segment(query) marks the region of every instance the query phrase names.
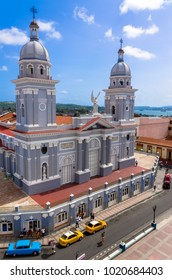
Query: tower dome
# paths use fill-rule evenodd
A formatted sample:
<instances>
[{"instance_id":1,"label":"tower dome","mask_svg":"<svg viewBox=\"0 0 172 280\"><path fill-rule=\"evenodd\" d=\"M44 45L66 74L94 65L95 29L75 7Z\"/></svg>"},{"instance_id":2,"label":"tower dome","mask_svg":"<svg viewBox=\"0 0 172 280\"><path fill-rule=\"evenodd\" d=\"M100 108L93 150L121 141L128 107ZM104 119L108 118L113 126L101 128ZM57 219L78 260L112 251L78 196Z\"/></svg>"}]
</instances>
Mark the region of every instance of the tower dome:
<instances>
[{"instance_id":1,"label":"tower dome","mask_svg":"<svg viewBox=\"0 0 172 280\"><path fill-rule=\"evenodd\" d=\"M29 59L33 60L35 59L49 62L50 61L48 52L44 46L39 42L38 33L39 26L35 20L33 20L30 24L30 41L25 44L22 48L20 53L20 57L19 61Z\"/></svg>"},{"instance_id":2,"label":"tower dome","mask_svg":"<svg viewBox=\"0 0 172 280\"><path fill-rule=\"evenodd\" d=\"M109 75L114 76L131 76L131 73L130 68L127 63L125 63L123 58L124 52L122 48L120 48L118 52L118 62L113 66L111 70L111 74Z\"/></svg>"}]
</instances>

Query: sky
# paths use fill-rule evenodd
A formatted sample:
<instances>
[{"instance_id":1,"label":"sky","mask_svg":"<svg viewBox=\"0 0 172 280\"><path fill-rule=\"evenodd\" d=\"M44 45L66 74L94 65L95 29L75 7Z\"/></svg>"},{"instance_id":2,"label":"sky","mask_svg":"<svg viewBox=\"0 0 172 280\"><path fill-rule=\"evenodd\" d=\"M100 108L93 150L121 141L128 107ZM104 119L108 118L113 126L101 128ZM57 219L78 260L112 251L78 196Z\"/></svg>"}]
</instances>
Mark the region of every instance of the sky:
<instances>
[{"instance_id":1,"label":"sky","mask_svg":"<svg viewBox=\"0 0 172 280\"><path fill-rule=\"evenodd\" d=\"M123 38L124 60L130 67L132 76L132 86L137 89L135 101L135 105L140 106L163 106L172 105L172 0L26 0L8 0L1 2L0 39L0 101L15 101L15 86L11 81L17 78L19 72L18 63L21 48L29 39L30 30L29 25L32 20L33 15L30 9L34 6L37 10L35 17L39 27L39 38L48 51L52 65L51 70L52 79L61 81L56 86L57 95L56 99L57 103L87 105L91 105L91 91L96 96L101 91L98 101L99 106L104 106L104 89L108 89L109 83L110 72L119 57L117 53L120 46L120 39Z\"/></svg>"}]
</instances>

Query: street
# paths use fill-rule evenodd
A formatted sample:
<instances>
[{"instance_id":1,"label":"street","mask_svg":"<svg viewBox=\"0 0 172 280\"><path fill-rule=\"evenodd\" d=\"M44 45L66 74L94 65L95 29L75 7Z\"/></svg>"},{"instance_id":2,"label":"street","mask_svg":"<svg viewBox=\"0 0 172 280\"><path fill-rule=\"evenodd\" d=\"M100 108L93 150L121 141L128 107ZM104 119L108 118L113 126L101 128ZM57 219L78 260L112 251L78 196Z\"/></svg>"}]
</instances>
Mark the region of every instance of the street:
<instances>
[{"instance_id":1,"label":"street","mask_svg":"<svg viewBox=\"0 0 172 280\"><path fill-rule=\"evenodd\" d=\"M93 235L90 235L86 233L84 239L66 248L57 247L55 255L50 255L50 248L46 246L42 248L41 254L37 256L27 256L17 257L14 259L18 259L45 260L72 260L76 259L76 254L80 255L85 254L85 259L89 259L107 248L123 239L130 233L134 231L138 228L142 227L149 222L150 223L152 222L154 213L153 212L153 206L156 205L157 206L156 213L156 217L162 213L168 210L172 205L172 190L166 190L150 199L130 209L122 214L115 217L108 221L108 225L105 231L105 242L101 247L96 244L101 241L101 231L100 231ZM0 250L0 259L4 259L4 250ZM5 259L9 260L12 258L6 258Z\"/></svg>"}]
</instances>

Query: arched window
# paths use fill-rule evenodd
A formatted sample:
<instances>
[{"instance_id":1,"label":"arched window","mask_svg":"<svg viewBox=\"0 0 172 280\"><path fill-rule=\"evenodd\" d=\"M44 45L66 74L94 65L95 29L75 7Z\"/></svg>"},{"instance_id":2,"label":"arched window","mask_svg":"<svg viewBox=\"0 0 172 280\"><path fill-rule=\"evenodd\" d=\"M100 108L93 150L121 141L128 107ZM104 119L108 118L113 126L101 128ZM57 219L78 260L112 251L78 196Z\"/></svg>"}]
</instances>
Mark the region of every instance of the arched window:
<instances>
[{"instance_id":1,"label":"arched window","mask_svg":"<svg viewBox=\"0 0 172 280\"><path fill-rule=\"evenodd\" d=\"M23 75L23 71L24 69L23 65L20 65L20 75Z\"/></svg>"},{"instance_id":2,"label":"arched window","mask_svg":"<svg viewBox=\"0 0 172 280\"><path fill-rule=\"evenodd\" d=\"M38 68L40 69L40 74L43 75L44 73L44 69L42 65Z\"/></svg>"},{"instance_id":3,"label":"arched window","mask_svg":"<svg viewBox=\"0 0 172 280\"><path fill-rule=\"evenodd\" d=\"M21 107L22 116L23 118L25 114L24 109L24 104L22 104Z\"/></svg>"},{"instance_id":4,"label":"arched window","mask_svg":"<svg viewBox=\"0 0 172 280\"><path fill-rule=\"evenodd\" d=\"M114 116L115 112L115 106L112 106L112 113Z\"/></svg>"},{"instance_id":5,"label":"arched window","mask_svg":"<svg viewBox=\"0 0 172 280\"><path fill-rule=\"evenodd\" d=\"M68 213L66 211L62 211L62 212L57 214L54 218L54 226L57 227L68 222Z\"/></svg>"},{"instance_id":6,"label":"arched window","mask_svg":"<svg viewBox=\"0 0 172 280\"><path fill-rule=\"evenodd\" d=\"M120 80L119 82L120 86L123 86L124 82L123 84L123 80Z\"/></svg>"},{"instance_id":7,"label":"arched window","mask_svg":"<svg viewBox=\"0 0 172 280\"><path fill-rule=\"evenodd\" d=\"M13 226L12 222L4 219L5 220L1 219L0 222L0 233L8 233L13 231Z\"/></svg>"},{"instance_id":8,"label":"arched window","mask_svg":"<svg viewBox=\"0 0 172 280\"><path fill-rule=\"evenodd\" d=\"M30 65L28 65L28 73L32 75L33 75L33 67L30 63Z\"/></svg>"}]
</instances>

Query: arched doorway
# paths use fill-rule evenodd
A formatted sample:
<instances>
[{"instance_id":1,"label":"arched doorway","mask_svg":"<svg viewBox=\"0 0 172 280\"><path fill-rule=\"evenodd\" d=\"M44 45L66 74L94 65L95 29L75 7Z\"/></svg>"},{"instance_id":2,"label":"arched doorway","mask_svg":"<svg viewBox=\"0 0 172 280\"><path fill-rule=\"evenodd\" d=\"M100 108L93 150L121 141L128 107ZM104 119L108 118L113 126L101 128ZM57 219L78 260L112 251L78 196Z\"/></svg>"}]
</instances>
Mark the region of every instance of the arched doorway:
<instances>
[{"instance_id":1,"label":"arched doorway","mask_svg":"<svg viewBox=\"0 0 172 280\"><path fill-rule=\"evenodd\" d=\"M91 139L89 143L89 166L90 174L91 178L93 176L99 175L99 168L100 152L100 141L96 138L92 139Z\"/></svg>"},{"instance_id":2,"label":"arched doorway","mask_svg":"<svg viewBox=\"0 0 172 280\"><path fill-rule=\"evenodd\" d=\"M86 203L82 203L76 207L76 217L77 215L81 216L81 218L85 217L86 215Z\"/></svg>"},{"instance_id":3,"label":"arched doorway","mask_svg":"<svg viewBox=\"0 0 172 280\"><path fill-rule=\"evenodd\" d=\"M72 181L72 161L71 157L65 157L62 162L62 184L64 184L71 183Z\"/></svg>"}]
</instances>

